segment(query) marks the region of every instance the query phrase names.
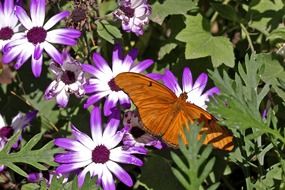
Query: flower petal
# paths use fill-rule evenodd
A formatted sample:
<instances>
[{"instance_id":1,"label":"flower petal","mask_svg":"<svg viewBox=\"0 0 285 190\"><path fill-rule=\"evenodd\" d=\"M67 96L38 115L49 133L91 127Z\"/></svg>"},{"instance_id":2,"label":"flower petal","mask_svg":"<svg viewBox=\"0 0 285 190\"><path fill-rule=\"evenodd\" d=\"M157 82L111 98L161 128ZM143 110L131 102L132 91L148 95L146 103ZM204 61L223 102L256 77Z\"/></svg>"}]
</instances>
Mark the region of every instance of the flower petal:
<instances>
[{"instance_id":1,"label":"flower petal","mask_svg":"<svg viewBox=\"0 0 285 190\"><path fill-rule=\"evenodd\" d=\"M33 47L30 48L29 47L22 49L22 50L19 56L18 57L17 61L14 66L14 68L18 70L32 55L33 53L33 49L32 49Z\"/></svg>"},{"instance_id":2,"label":"flower petal","mask_svg":"<svg viewBox=\"0 0 285 190\"><path fill-rule=\"evenodd\" d=\"M63 63L62 57L60 53L54 46L49 43L50 42L45 41L44 44L44 48L51 58L56 62L60 64L64 64Z\"/></svg>"},{"instance_id":3,"label":"flower petal","mask_svg":"<svg viewBox=\"0 0 285 190\"><path fill-rule=\"evenodd\" d=\"M35 77L39 77L41 73L42 70L43 56L41 55L38 60L37 60L32 57L32 71Z\"/></svg>"},{"instance_id":4,"label":"flower petal","mask_svg":"<svg viewBox=\"0 0 285 190\"><path fill-rule=\"evenodd\" d=\"M13 60L18 56L20 52L22 52L23 47L24 46L20 45L18 46L17 46L11 49L7 52L4 53L2 59L3 63L5 64L9 63Z\"/></svg>"},{"instance_id":5,"label":"flower petal","mask_svg":"<svg viewBox=\"0 0 285 190\"><path fill-rule=\"evenodd\" d=\"M47 41L51 43L66 45L67 45L71 46L76 45L77 41L74 39L69 37L58 35L51 35L49 31L47 34L46 42Z\"/></svg>"},{"instance_id":6,"label":"flower petal","mask_svg":"<svg viewBox=\"0 0 285 190\"><path fill-rule=\"evenodd\" d=\"M116 105L118 101L118 96L115 94L117 93L112 91L107 98L104 104L104 115L107 116L113 113L112 112L113 110L111 109L115 108Z\"/></svg>"},{"instance_id":7,"label":"flower petal","mask_svg":"<svg viewBox=\"0 0 285 190\"><path fill-rule=\"evenodd\" d=\"M122 182L126 185L130 187L134 184L133 183L132 179L128 173L121 167L116 163L111 161L108 161L106 164L109 170Z\"/></svg>"},{"instance_id":8,"label":"flower petal","mask_svg":"<svg viewBox=\"0 0 285 190\"><path fill-rule=\"evenodd\" d=\"M64 138L58 138L54 140L54 144L60 147L68 150L82 152L82 151L85 152L90 152L90 150L88 149L80 143L78 141L70 139Z\"/></svg>"},{"instance_id":9,"label":"flower petal","mask_svg":"<svg viewBox=\"0 0 285 190\"><path fill-rule=\"evenodd\" d=\"M98 53L94 53L93 56L93 60L94 64L100 71L104 73L112 76L113 74L113 73L105 59L99 54Z\"/></svg>"},{"instance_id":10,"label":"flower petal","mask_svg":"<svg viewBox=\"0 0 285 190\"><path fill-rule=\"evenodd\" d=\"M183 92L187 92L186 93L191 91L192 89L193 82L192 79L192 75L191 71L187 66L183 71L182 84L183 88Z\"/></svg>"},{"instance_id":11,"label":"flower petal","mask_svg":"<svg viewBox=\"0 0 285 190\"><path fill-rule=\"evenodd\" d=\"M129 71L131 67L131 66L134 62L138 54L138 49L135 48L131 50L126 56L122 64L122 68L119 70L124 71Z\"/></svg>"},{"instance_id":12,"label":"flower petal","mask_svg":"<svg viewBox=\"0 0 285 190\"><path fill-rule=\"evenodd\" d=\"M94 107L94 108L91 113L90 121L90 125L92 138L96 145L102 143L102 125L101 116L101 112L99 107Z\"/></svg>"},{"instance_id":13,"label":"flower petal","mask_svg":"<svg viewBox=\"0 0 285 190\"><path fill-rule=\"evenodd\" d=\"M1 128L5 126L6 126L6 124L2 115L0 113L0 128Z\"/></svg>"},{"instance_id":14,"label":"flower petal","mask_svg":"<svg viewBox=\"0 0 285 190\"><path fill-rule=\"evenodd\" d=\"M203 73L201 74L200 74L198 78L196 80L193 86L193 91L195 91L199 92L200 96L201 95L207 84L208 78L207 74Z\"/></svg>"},{"instance_id":15,"label":"flower petal","mask_svg":"<svg viewBox=\"0 0 285 190\"><path fill-rule=\"evenodd\" d=\"M109 91L102 91L104 92L99 92L89 97L84 105L84 108L87 108L92 105L96 103L104 97L108 95L109 93Z\"/></svg>"},{"instance_id":16,"label":"flower petal","mask_svg":"<svg viewBox=\"0 0 285 190\"><path fill-rule=\"evenodd\" d=\"M78 30L70 28L58 28L60 29L56 29L49 31L49 34L52 36L56 35L61 36L72 38L79 38L81 34L82 33Z\"/></svg>"},{"instance_id":17,"label":"flower petal","mask_svg":"<svg viewBox=\"0 0 285 190\"><path fill-rule=\"evenodd\" d=\"M178 83L177 79L173 74L172 72L167 69L166 68L165 73L162 79L165 85L169 88L175 93L178 98L182 92L182 91Z\"/></svg>"},{"instance_id":18,"label":"flower petal","mask_svg":"<svg viewBox=\"0 0 285 190\"><path fill-rule=\"evenodd\" d=\"M56 172L59 173L65 173L81 168L90 164L91 163L90 160L86 160L88 161L84 161L70 164L63 164L57 167Z\"/></svg>"},{"instance_id":19,"label":"flower petal","mask_svg":"<svg viewBox=\"0 0 285 190\"><path fill-rule=\"evenodd\" d=\"M96 145L90 137L84 133L80 132L76 127L72 126L72 133L75 138L85 146L91 150L93 150L94 149Z\"/></svg>"},{"instance_id":20,"label":"flower petal","mask_svg":"<svg viewBox=\"0 0 285 190\"><path fill-rule=\"evenodd\" d=\"M43 45L39 43L35 46L33 58L36 60L37 60L41 57L43 50Z\"/></svg>"},{"instance_id":21,"label":"flower petal","mask_svg":"<svg viewBox=\"0 0 285 190\"><path fill-rule=\"evenodd\" d=\"M147 60L142 61L135 66L129 71L134 72L140 73L145 70L149 67L154 63L154 61L150 59L145 59Z\"/></svg>"},{"instance_id":22,"label":"flower petal","mask_svg":"<svg viewBox=\"0 0 285 190\"><path fill-rule=\"evenodd\" d=\"M78 151L79 152L69 152L61 154L56 155L54 159L56 162L61 163L66 163L66 164L70 163L74 163L78 162L87 161L87 160L91 162L92 162L92 152L91 150L88 155L87 153L86 155L87 151L84 155L82 152Z\"/></svg>"},{"instance_id":23,"label":"flower petal","mask_svg":"<svg viewBox=\"0 0 285 190\"><path fill-rule=\"evenodd\" d=\"M94 166L94 164L92 163L90 164L81 171L78 176L78 186L81 187L82 187L83 183L84 183L85 177L88 172L90 172L90 176L92 176L92 172L91 174L92 169Z\"/></svg>"},{"instance_id":24,"label":"flower petal","mask_svg":"<svg viewBox=\"0 0 285 190\"><path fill-rule=\"evenodd\" d=\"M113 51L112 60L112 64L113 70L114 72L114 67L120 67L122 64L123 56L122 52L122 48L121 45L117 44L115 44Z\"/></svg>"},{"instance_id":25,"label":"flower petal","mask_svg":"<svg viewBox=\"0 0 285 190\"><path fill-rule=\"evenodd\" d=\"M63 108L67 106L69 99L69 95L64 89L60 91L56 96L56 100L59 106Z\"/></svg>"},{"instance_id":26,"label":"flower petal","mask_svg":"<svg viewBox=\"0 0 285 190\"><path fill-rule=\"evenodd\" d=\"M45 30L48 30L53 27L53 26L64 18L69 16L70 14L70 12L68 11L63 11L59 13L50 18L45 24L44 27Z\"/></svg>"},{"instance_id":27,"label":"flower petal","mask_svg":"<svg viewBox=\"0 0 285 190\"><path fill-rule=\"evenodd\" d=\"M9 15L13 14L14 8L14 0L5 0L4 3L4 8L3 6L4 10L3 9L4 13L4 14L8 16Z\"/></svg>"},{"instance_id":28,"label":"flower petal","mask_svg":"<svg viewBox=\"0 0 285 190\"><path fill-rule=\"evenodd\" d=\"M23 8L19 6L15 6L15 13L21 23L25 28L29 30L30 29L33 27L33 24L31 20L28 16L26 12Z\"/></svg>"},{"instance_id":29,"label":"flower petal","mask_svg":"<svg viewBox=\"0 0 285 190\"><path fill-rule=\"evenodd\" d=\"M122 163L131 164L138 166L142 166L143 164L143 162L139 159L134 156L129 154L130 153L123 152L121 147L117 147L117 148L110 150L110 160L114 160L113 161Z\"/></svg>"},{"instance_id":30,"label":"flower petal","mask_svg":"<svg viewBox=\"0 0 285 190\"><path fill-rule=\"evenodd\" d=\"M105 168L104 166L103 170L102 181L103 189L106 190L115 190L115 185L112 174L111 173L106 166Z\"/></svg>"}]
</instances>

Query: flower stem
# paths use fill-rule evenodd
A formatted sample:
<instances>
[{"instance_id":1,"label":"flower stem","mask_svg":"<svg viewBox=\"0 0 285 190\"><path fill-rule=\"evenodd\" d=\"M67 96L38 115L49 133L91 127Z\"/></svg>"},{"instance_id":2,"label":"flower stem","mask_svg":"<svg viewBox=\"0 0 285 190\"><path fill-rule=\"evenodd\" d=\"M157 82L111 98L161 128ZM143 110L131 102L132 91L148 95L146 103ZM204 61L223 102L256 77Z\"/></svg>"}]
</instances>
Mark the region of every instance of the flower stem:
<instances>
[{"instance_id":1,"label":"flower stem","mask_svg":"<svg viewBox=\"0 0 285 190\"><path fill-rule=\"evenodd\" d=\"M240 24L240 25L242 29L242 30L245 34L249 44L250 48L253 54L254 53L255 55L255 52L253 44L249 34L245 26L241 23Z\"/></svg>"}]
</instances>

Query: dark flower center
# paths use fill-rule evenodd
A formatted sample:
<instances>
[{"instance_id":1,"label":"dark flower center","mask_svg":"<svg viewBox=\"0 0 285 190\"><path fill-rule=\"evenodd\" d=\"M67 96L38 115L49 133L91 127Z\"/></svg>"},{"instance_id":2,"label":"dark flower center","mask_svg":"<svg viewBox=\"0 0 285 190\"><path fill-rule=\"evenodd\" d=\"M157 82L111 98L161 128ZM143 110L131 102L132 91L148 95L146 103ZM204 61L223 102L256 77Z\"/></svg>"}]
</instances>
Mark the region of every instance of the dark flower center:
<instances>
[{"instance_id":1,"label":"dark flower center","mask_svg":"<svg viewBox=\"0 0 285 190\"><path fill-rule=\"evenodd\" d=\"M122 6L121 8L120 6L120 10L122 10L125 14L126 16L130 18L134 16L134 9L130 8L131 7L126 7Z\"/></svg>"},{"instance_id":2,"label":"dark flower center","mask_svg":"<svg viewBox=\"0 0 285 190\"><path fill-rule=\"evenodd\" d=\"M75 74L74 72L68 70L66 71L65 71L61 77L61 80L66 84L71 84L75 82L76 81Z\"/></svg>"},{"instance_id":3,"label":"dark flower center","mask_svg":"<svg viewBox=\"0 0 285 190\"><path fill-rule=\"evenodd\" d=\"M112 91L116 91L117 92L121 90L117 85L114 80L115 79L111 79L108 83L109 86Z\"/></svg>"},{"instance_id":4,"label":"dark flower center","mask_svg":"<svg viewBox=\"0 0 285 190\"><path fill-rule=\"evenodd\" d=\"M2 127L0 130L0 137L3 138L4 138L4 137L8 139L9 138L13 135L14 131L14 129L13 128L9 126L4 126L6 127Z\"/></svg>"},{"instance_id":5,"label":"dark flower center","mask_svg":"<svg viewBox=\"0 0 285 190\"><path fill-rule=\"evenodd\" d=\"M34 27L32 28L28 31L27 36L28 41L34 44L36 44L41 43L45 41L47 35L47 31L44 28L40 27Z\"/></svg>"},{"instance_id":6,"label":"dark flower center","mask_svg":"<svg viewBox=\"0 0 285 190\"><path fill-rule=\"evenodd\" d=\"M109 160L110 152L104 145L98 145L100 146L96 146L94 150L92 152L92 159L94 163L100 163L104 164L105 163Z\"/></svg>"},{"instance_id":7,"label":"dark flower center","mask_svg":"<svg viewBox=\"0 0 285 190\"><path fill-rule=\"evenodd\" d=\"M0 39L3 40L7 40L11 39L14 33L12 29L9 27L3 27L5 28L1 28L0 31Z\"/></svg>"},{"instance_id":8,"label":"dark flower center","mask_svg":"<svg viewBox=\"0 0 285 190\"><path fill-rule=\"evenodd\" d=\"M76 23L81 21L85 19L86 19L86 10L80 7L76 7L72 12L71 17L72 21Z\"/></svg>"}]
</instances>

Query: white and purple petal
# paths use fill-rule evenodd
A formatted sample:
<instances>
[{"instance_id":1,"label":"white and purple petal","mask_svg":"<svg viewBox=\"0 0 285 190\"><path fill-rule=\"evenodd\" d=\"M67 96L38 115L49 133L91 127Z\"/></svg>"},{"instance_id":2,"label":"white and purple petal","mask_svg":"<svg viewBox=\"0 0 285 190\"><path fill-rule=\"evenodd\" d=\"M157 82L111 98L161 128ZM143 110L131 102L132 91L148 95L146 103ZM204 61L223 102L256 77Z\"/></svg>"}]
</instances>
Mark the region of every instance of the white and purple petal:
<instances>
[{"instance_id":1,"label":"white and purple petal","mask_svg":"<svg viewBox=\"0 0 285 190\"><path fill-rule=\"evenodd\" d=\"M64 18L69 16L70 14L70 12L68 11L63 11L59 13L50 18L44 25L44 29L47 30L49 30L51 28L60 21L64 19Z\"/></svg>"},{"instance_id":2,"label":"white and purple petal","mask_svg":"<svg viewBox=\"0 0 285 190\"><path fill-rule=\"evenodd\" d=\"M122 182L126 185L130 187L134 184L133 183L132 179L128 173L121 167L116 163L112 161L108 161L106 164L109 170Z\"/></svg>"}]
</instances>

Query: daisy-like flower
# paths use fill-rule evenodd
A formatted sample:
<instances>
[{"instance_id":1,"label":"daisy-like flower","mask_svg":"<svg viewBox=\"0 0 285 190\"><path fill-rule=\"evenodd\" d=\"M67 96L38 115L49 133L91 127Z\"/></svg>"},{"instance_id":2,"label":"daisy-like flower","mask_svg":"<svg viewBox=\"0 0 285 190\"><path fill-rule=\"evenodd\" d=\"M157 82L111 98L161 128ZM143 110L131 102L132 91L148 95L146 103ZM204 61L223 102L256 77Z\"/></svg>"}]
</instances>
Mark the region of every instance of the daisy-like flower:
<instances>
[{"instance_id":1,"label":"daisy-like flower","mask_svg":"<svg viewBox=\"0 0 285 190\"><path fill-rule=\"evenodd\" d=\"M91 95L87 100L84 106L86 108L94 104L100 100L104 97L107 97L104 106L104 115L106 116L111 114L113 109L119 100L121 105L125 108L130 108L130 100L127 94L126 94L118 88L114 81L114 77L123 72L134 72L139 73L143 71L153 64L153 60L149 59L144 60L138 63L139 64L134 64L134 60L136 59L138 53L137 49L132 49L123 59L122 51L122 47L117 44L114 48L113 52L112 61L112 70L106 61L100 54L96 53L93 54L94 65L86 64L82 64L83 71L90 73L91 77L87 82L85 86L85 92L88 94L94 93L94 95Z\"/></svg>"},{"instance_id":2,"label":"daisy-like flower","mask_svg":"<svg viewBox=\"0 0 285 190\"><path fill-rule=\"evenodd\" d=\"M0 26L0 51L2 51L3 47L12 40L19 38L21 35L22 34L18 34L19 30L20 24L18 24L18 19L14 13L15 6L14 5L14 0L5 0L3 5L0 0L0 21L1 19Z\"/></svg>"},{"instance_id":3,"label":"daisy-like flower","mask_svg":"<svg viewBox=\"0 0 285 190\"><path fill-rule=\"evenodd\" d=\"M85 77L81 67L81 63L74 59L65 51L64 50L62 54L63 60L63 64L59 66L56 62L51 62L50 67L49 67L52 73L54 74L55 78L53 82L49 85L45 92L45 99L49 100L55 97L57 102L60 107L66 107L67 104L69 99L69 95L71 94L75 94L75 96L79 98L84 96L84 92L83 85L85 82Z\"/></svg>"},{"instance_id":4,"label":"daisy-like flower","mask_svg":"<svg viewBox=\"0 0 285 190\"><path fill-rule=\"evenodd\" d=\"M151 14L151 8L149 4L148 5L147 0L119 0L118 2L119 8L113 12L114 16L122 21L122 28L127 32L132 32L136 34L137 35L142 35L143 33L143 27L149 23L149 17Z\"/></svg>"},{"instance_id":5,"label":"daisy-like flower","mask_svg":"<svg viewBox=\"0 0 285 190\"><path fill-rule=\"evenodd\" d=\"M54 141L56 145L69 151L65 153L55 156L55 161L61 165L56 168L56 173L65 173L73 171L80 168L83 168L78 177L78 185L82 186L86 174L89 172L91 176L97 176L97 182L102 186L104 190L115 190L115 184L112 173L122 182L128 186L133 186L133 181L129 175L118 163L132 164L138 166L142 166L143 162L131 154L143 154L146 152L141 152L141 149L124 150L122 146L118 146L122 139L126 131L124 130L117 131L120 121L116 118L111 118L103 131L102 129L100 109L97 107L92 111L90 120L91 130L91 138L74 127L72 127L72 133L75 139L59 138Z\"/></svg>"},{"instance_id":6,"label":"daisy-like flower","mask_svg":"<svg viewBox=\"0 0 285 190\"><path fill-rule=\"evenodd\" d=\"M173 74L172 72L167 69L166 68L165 73L161 78L165 85L169 88L175 93L178 98L182 92L186 92L188 97L186 101L194 104L206 110L207 106L205 101L209 101L209 98L213 96L215 94L219 94L220 90L216 87L214 87L210 89L203 93L204 90L207 84L208 78L207 74L203 73L198 76L197 80L196 80L193 85L193 80L191 71L187 66L183 71L182 82L182 86L183 88L181 89L178 83L177 79Z\"/></svg>"},{"instance_id":7,"label":"daisy-like flower","mask_svg":"<svg viewBox=\"0 0 285 190\"><path fill-rule=\"evenodd\" d=\"M10 137L15 133L20 130L25 128L35 117L37 113L37 111L32 111L25 114L21 113L18 113L12 120L11 124L9 125L6 124L3 117L2 117L0 113L0 150L2 150ZM16 148L18 147L19 143L18 141L13 147ZM2 165L0 165L0 170L1 172L4 168L4 166ZM18 139L21 140L21 137Z\"/></svg>"},{"instance_id":8,"label":"daisy-like flower","mask_svg":"<svg viewBox=\"0 0 285 190\"><path fill-rule=\"evenodd\" d=\"M21 6L16 6L15 13L19 20L25 28L24 32L19 33L22 37L14 40L5 45L4 49L3 62L8 63L17 58L15 65L14 64L15 69L19 69L31 56L32 67L32 71L35 77L39 77L41 73L42 68L43 56L43 50L45 50L50 57L57 63L62 64L63 61L60 52L51 44L61 44L71 46L75 45L77 43L76 40L80 35L80 31L73 29L58 29L50 30L55 24L66 17L70 14L68 11L64 11L51 17L44 25L45 15L45 0L30 0L30 12L31 20L28 16L25 10Z\"/></svg>"}]
</instances>

